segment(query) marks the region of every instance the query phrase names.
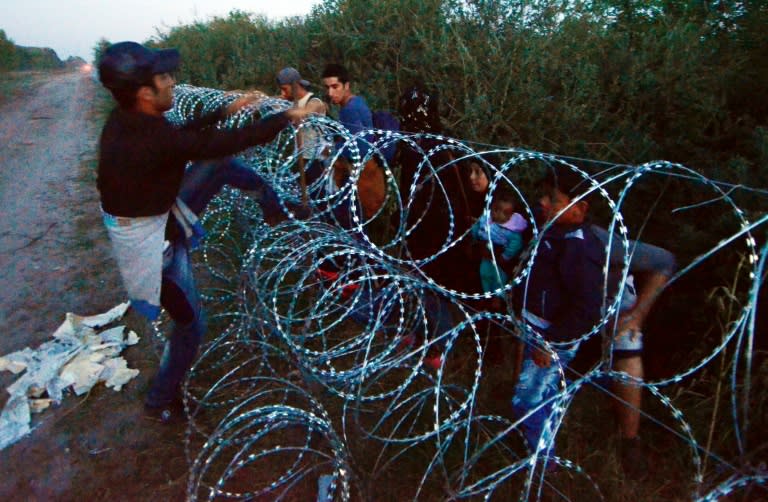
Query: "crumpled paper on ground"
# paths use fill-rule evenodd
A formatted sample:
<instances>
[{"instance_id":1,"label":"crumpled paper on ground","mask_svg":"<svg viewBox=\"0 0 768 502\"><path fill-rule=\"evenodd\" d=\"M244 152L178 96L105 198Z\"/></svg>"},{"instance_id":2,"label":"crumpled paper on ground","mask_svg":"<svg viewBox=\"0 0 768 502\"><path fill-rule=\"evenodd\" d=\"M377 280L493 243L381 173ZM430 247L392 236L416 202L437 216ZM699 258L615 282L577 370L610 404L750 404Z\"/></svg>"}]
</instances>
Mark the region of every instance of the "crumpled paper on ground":
<instances>
[{"instance_id":1,"label":"crumpled paper on ground","mask_svg":"<svg viewBox=\"0 0 768 502\"><path fill-rule=\"evenodd\" d=\"M129 304L125 302L102 314L85 317L70 313L66 313L65 320L53 334L53 339L44 343L35 350L28 348L0 357L0 369L16 373L26 372L6 389L11 396L0 415L0 450L13 443L30 432L30 413L42 411L52 403L60 403L65 390L70 389L79 396L87 392L97 383L103 381L109 387L119 392L123 385L138 374L138 370L128 368L126 362L119 354L126 347L137 343L139 339L135 332L125 333L125 326L118 326L100 332L96 330L121 318L125 313Z\"/></svg>"}]
</instances>

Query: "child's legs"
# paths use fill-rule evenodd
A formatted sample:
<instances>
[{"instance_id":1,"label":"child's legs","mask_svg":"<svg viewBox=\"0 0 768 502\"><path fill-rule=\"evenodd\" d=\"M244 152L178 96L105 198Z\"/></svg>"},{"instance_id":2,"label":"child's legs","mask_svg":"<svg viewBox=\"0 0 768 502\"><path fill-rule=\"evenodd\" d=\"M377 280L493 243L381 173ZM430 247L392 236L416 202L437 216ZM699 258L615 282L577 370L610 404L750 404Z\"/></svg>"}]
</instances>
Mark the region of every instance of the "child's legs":
<instances>
[{"instance_id":1,"label":"child's legs","mask_svg":"<svg viewBox=\"0 0 768 502\"><path fill-rule=\"evenodd\" d=\"M396 330L397 319L392 315L396 310L397 301L394 290L390 287L380 287L370 282L365 281L356 283L359 286L351 293L355 306L350 312L350 317L356 322L362 325L376 325L376 331L389 332Z\"/></svg>"},{"instance_id":2,"label":"child's legs","mask_svg":"<svg viewBox=\"0 0 768 502\"><path fill-rule=\"evenodd\" d=\"M444 337L454 326L453 317L451 312L450 305L446 300L437 294L428 292L421 297L425 317L429 328L429 335L431 340L439 339L432 348L442 352L448 339Z\"/></svg>"},{"instance_id":3,"label":"child's legs","mask_svg":"<svg viewBox=\"0 0 768 502\"><path fill-rule=\"evenodd\" d=\"M512 402L513 413L516 418L523 417L530 411L541 405L549 394L550 381L556 372L551 371L553 367L545 368L538 367L526 353L518 380L514 390ZM541 407L523 421L523 429L529 448L536 448L546 419L550 413L552 406L550 404Z\"/></svg>"},{"instance_id":4,"label":"child's legs","mask_svg":"<svg viewBox=\"0 0 768 502\"><path fill-rule=\"evenodd\" d=\"M617 416L622 437L628 439L637 437L639 430L643 386L631 381L616 381L612 387L618 399L614 401ZM640 380L644 378L644 370L642 357L643 349L643 333L635 330L628 330L613 338L612 343L613 369ZM633 276L629 275L627 286L632 291L623 295L621 307L622 312L630 310L635 307L636 299Z\"/></svg>"},{"instance_id":5,"label":"child's legs","mask_svg":"<svg viewBox=\"0 0 768 502\"><path fill-rule=\"evenodd\" d=\"M577 349L563 350L556 350L559 359L559 363L552 358L550 366L542 368L536 365L530 356L530 348L527 348L525 356L517 383L515 387L512 402L513 412L516 417L522 417L532 410L537 410L523 421L525 436L530 448L535 449L544 431L545 422L552 414L555 400L551 398L561 393L563 378L559 367L568 365L575 355ZM544 440L548 442L552 439L549 434L545 434ZM557 418L553 416L553 420Z\"/></svg>"},{"instance_id":6,"label":"child's legs","mask_svg":"<svg viewBox=\"0 0 768 502\"><path fill-rule=\"evenodd\" d=\"M618 399L614 401L621 434L623 438L631 439L637 437L639 430L643 386L632 381L616 381L612 387ZM623 372L639 380L644 378L644 370L642 357L643 345L643 334L639 331L623 333L613 340L613 365L615 371Z\"/></svg>"},{"instance_id":7,"label":"child's legs","mask_svg":"<svg viewBox=\"0 0 768 502\"><path fill-rule=\"evenodd\" d=\"M501 327L497 325L498 320L491 320L487 322L487 327L481 334L485 339L487 362L493 365L497 365L503 362L504 354L504 349L501 342ZM484 292L497 291L505 285L507 280L507 276L505 272L495 266L492 260L482 259L480 263L480 276L482 288ZM501 293L487 301L489 305L485 308L491 312L500 313L504 313L504 308L503 293Z\"/></svg>"},{"instance_id":8,"label":"child's legs","mask_svg":"<svg viewBox=\"0 0 768 502\"><path fill-rule=\"evenodd\" d=\"M507 274L502 270L494 265L493 261L486 259L482 259L480 265L480 275L483 292L489 292L497 290L505 285L508 279Z\"/></svg>"}]
</instances>

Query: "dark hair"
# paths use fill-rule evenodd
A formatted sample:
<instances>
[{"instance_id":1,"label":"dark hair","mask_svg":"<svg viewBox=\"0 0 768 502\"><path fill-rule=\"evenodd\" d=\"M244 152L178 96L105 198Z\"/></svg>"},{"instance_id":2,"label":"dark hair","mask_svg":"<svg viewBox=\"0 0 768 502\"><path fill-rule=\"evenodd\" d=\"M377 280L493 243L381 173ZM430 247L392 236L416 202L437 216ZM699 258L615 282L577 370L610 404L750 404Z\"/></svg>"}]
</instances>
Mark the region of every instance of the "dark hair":
<instances>
[{"instance_id":1,"label":"dark hair","mask_svg":"<svg viewBox=\"0 0 768 502\"><path fill-rule=\"evenodd\" d=\"M517 205L515 196L513 194L510 189L504 188L497 188L493 194L492 202L497 202L508 203L512 205L516 209Z\"/></svg>"},{"instance_id":2,"label":"dark hair","mask_svg":"<svg viewBox=\"0 0 768 502\"><path fill-rule=\"evenodd\" d=\"M153 79L154 75L173 72L178 68L180 60L179 52L175 49L152 49L131 41L126 41L110 45L101 56L98 62L99 78L104 87L108 89L122 108L131 108L135 105L137 92L141 86L150 86L155 88Z\"/></svg>"},{"instance_id":3,"label":"dark hair","mask_svg":"<svg viewBox=\"0 0 768 502\"><path fill-rule=\"evenodd\" d=\"M325 78L336 77L342 84L347 83L350 81L349 73L346 68L342 65L337 63L331 63L326 65L322 73L321 78Z\"/></svg>"},{"instance_id":4,"label":"dark hair","mask_svg":"<svg viewBox=\"0 0 768 502\"><path fill-rule=\"evenodd\" d=\"M570 198L574 198L589 191L591 184L588 178L569 167L557 164L553 165L549 165L545 174L539 184L541 186L555 188ZM590 199L591 194L581 199L586 200Z\"/></svg>"},{"instance_id":5,"label":"dark hair","mask_svg":"<svg viewBox=\"0 0 768 502\"><path fill-rule=\"evenodd\" d=\"M128 110L133 109L136 103L137 99L137 95L139 87L134 88L114 89L110 90L111 94L117 102L120 108Z\"/></svg>"},{"instance_id":6,"label":"dark hair","mask_svg":"<svg viewBox=\"0 0 768 502\"><path fill-rule=\"evenodd\" d=\"M417 84L410 87L403 92L399 100L398 111L401 118L401 129L407 132L422 133L422 132L441 133L442 129L439 113L439 98L437 93L427 90L423 84Z\"/></svg>"}]
</instances>

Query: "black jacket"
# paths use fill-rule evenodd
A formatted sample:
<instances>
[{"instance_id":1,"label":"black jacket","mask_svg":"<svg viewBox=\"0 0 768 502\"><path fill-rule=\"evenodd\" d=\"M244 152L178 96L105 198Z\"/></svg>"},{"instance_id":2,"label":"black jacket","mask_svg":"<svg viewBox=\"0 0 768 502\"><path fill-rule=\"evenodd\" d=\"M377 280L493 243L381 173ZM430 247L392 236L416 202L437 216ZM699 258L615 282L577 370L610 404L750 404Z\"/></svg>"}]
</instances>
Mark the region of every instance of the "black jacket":
<instances>
[{"instance_id":1,"label":"black jacket","mask_svg":"<svg viewBox=\"0 0 768 502\"><path fill-rule=\"evenodd\" d=\"M200 129L224 117L221 110L185 129L174 128L166 119L116 108L110 115L101 133L97 183L103 211L116 216L135 217L158 215L167 212L176 199L187 162L193 160L211 159L231 155L254 145L270 142L290 121L282 112L240 129L230 130Z\"/></svg>"},{"instance_id":2,"label":"black jacket","mask_svg":"<svg viewBox=\"0 0 768 502\"><path fill-rule=\"evenodd\" d=\"M587 333L600 321L603 301L605 254L602 244L590 229L590 224L568 228L556 225L549 227L538 244L536 257L529 277L516 290L516 294L523 303L523 308L552 324L548 329L540 331L546 340L559 342L573 340Z\"/></svg>"}]
</instances>

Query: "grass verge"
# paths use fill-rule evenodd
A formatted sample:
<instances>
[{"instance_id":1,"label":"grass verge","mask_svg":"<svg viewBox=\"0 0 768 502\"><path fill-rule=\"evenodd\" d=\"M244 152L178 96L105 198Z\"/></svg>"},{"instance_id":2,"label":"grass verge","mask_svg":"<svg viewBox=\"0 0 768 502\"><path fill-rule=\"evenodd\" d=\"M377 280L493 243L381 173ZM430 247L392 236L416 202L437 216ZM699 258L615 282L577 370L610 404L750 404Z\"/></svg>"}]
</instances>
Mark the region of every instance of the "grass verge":
<instances>
[{"instance_id":1,"label":"grass verge","mask_svg":"<svg viewBox=\"0 0 768 502\"><path fill-rule=\"evenodd\" d=\"M0 106L31 93L35 89L41 85L47 80L49 73L40 71L25 71L23 72L0 72Z\"/></svg>"}]
</instances>

